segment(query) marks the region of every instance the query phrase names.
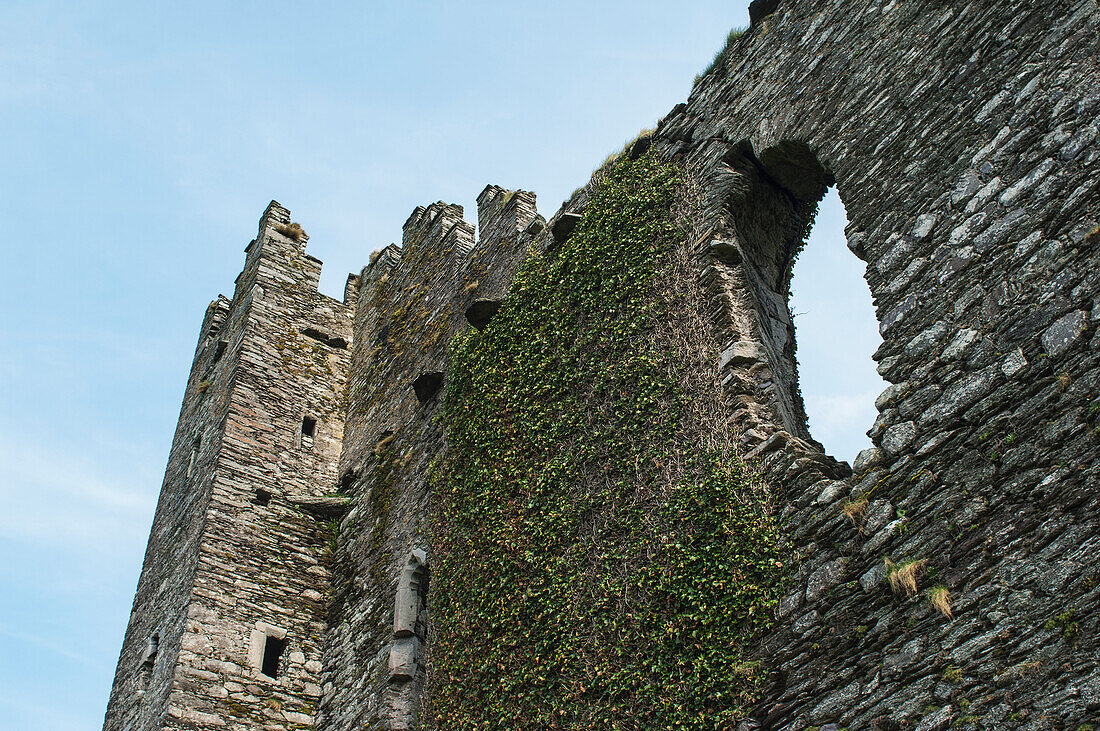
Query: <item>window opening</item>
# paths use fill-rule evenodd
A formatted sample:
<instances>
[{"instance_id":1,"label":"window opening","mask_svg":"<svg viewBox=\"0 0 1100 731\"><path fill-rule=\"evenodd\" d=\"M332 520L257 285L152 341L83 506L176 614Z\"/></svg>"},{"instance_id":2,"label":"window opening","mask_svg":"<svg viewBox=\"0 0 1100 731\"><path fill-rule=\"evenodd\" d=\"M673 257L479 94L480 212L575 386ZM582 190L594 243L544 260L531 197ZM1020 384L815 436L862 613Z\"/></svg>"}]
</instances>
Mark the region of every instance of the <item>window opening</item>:
<instances>
[{"instance_id":1,"label":"window opening","mask_svg":"<svg viewBox=\"0 0 1100 731\"><path fill-rule=\"evenodd\" d=\"M223 340L219 340L216 347L212 360L212 364L217 363L223 355L227 347L227 341Z\"/></svg>"},{"instance_id":2,"label":"window opening","mask_svg":"<svg viewBox=\"0 0 1100 731\"><path fill-rule=\"evenodd\" d=\"M414 381L413 385L414 391L419 402L424 403L433 397L442 387L444 378L444 374L440 372L429 372L421 375Z\"/></svg>"},{"instance_id":3,"label":"window opening","mask_svg":"<svg viewBox=\"0 0 1100 731\"><path fill-rule=\"evenodd\" d=\"M272 678L279 678L280 664L282 656L287 644L286 638L280 638L268 635L265 642L261 667L261 672L265 675Z\"/></svg>"},{"instance_id":4,"label":"window opening","mask_svg":"<svg viewBox=\"0 0 1100 731\"><path fill-rule=\"evenodd\" d=\"M201 437L197 437L194 441L192 450L190 454L186 472L186 477L191 477L195 468L201 445Z\"/></svg>"},{"instance_id":5,"label":"window opening","mask_svg":"<svg viewBox=\"0 0 1100 731\"><path fill-rule=\"evenodd\" d=\"M872 445L864 431L876 418L875 398L887 385L878 374L871 356L881 343L870 290L864 278L864 264L847 249L844 230L847 223L846 213L836 188L832 186L821 203L805 247L797 259L792 273L790 307L795 320L799 384L812 437L823 444L828 455L851 462L859 451Z\"/></svg>"},{"instance_id":6,"label":"window opening","mask_svg":"<svg viewBox=\"0 0 1100 731\"><path fill-rule=\"evenodd\" d=\"M315 328L306 328L301 332L308 337L335 349L347 349L347 341L340 337L327 334Z\"/></svg>"},{"instance_id":7,"label":"window opening","mask_svg":"<svg viewBox=\"0 0 1100 731\"><path fill-rule=\"evenodd\" d=\"M302 434L303 440L307 439L312 440L315 434L317 423L317 419L307 416L303 418L302 425Z\"/></svg>"}]
</instances>

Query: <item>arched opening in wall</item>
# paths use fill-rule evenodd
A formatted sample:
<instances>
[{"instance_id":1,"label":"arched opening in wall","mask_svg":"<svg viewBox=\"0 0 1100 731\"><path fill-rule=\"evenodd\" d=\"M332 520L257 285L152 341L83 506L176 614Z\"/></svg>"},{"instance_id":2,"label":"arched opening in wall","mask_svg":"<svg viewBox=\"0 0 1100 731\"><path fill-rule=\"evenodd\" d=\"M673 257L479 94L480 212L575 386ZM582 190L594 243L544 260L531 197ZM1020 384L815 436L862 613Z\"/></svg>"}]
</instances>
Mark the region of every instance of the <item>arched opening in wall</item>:
<instances>
[{"instance_id":1,"label":"arched opening in wall","mask_svg":"<svg viewBox=\"0 0 1100 731\"><path fill-rule=\"evenodd\" d=\"M800 388L808 420L809 431L831 456L851 462L859 451L872 445L866 433L876 417L875 398L887 386L877 371L871 356L882 342L869 288L863 277L865 265L848 249L844 232L848 216L835 186L830 189L820 204L804 249L797 258L792 272L790 304L797 340L796 354Z\"/></svg>"},{"instance_id":2,"label":"arched opening in wall","mask_svg":"<svg viewBox=\"0 0 1100 731\"><path fill-rule=\"evenodd\" d=\"M732 297L729 324L735 340L724 363L734 371L723 375L745 407L736 426L760 439L779 428L810 442L821 440L825 452L848 461L868 442L863 434L874 422L873 400L882 386L870 356L879 341L869 288L862 278L863 264L847 250L844 229L846 219L833 177L804 142L784 141L757 152L747 140L731 148L723 160L727 165L719 179L728 208L728 241L719 242L726 249L736 248L733 257L723 257Z\"/></svg>"}]
</instances>

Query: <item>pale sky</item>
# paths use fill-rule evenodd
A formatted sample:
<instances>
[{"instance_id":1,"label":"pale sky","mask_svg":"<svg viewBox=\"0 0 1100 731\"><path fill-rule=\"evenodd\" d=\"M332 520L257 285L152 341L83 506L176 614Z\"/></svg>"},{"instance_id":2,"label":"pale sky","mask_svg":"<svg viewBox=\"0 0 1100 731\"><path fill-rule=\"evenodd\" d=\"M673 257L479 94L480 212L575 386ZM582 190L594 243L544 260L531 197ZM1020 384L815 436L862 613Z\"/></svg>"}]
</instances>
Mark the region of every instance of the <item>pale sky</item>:
<instances>
[{"instance_id":1,"label":"pale sky","mask_svg":"<svg viewBox=\"0 0 1100 731\"><path fill-rule=\"evenodd\" d=\"M441 200L461 203L475 219L474 197L488 183L534 190L546 216L610 154L684 98L731 28L747 24L746 2L501 4L497 3L215 3L63 2L8 0L0 8L0 205L4 237L0 285L0 583L0 699L7 727L24 731L99 730L200 322L208 301L231 290L261 212L272 197L291 209L311 236L309 252L325 261L322 290L337 295L348 272L358 272L373 250L399 239L401 225L415 206ZM874 418L873 398L882 388L869 357L879 342L861 264L842 244L843 209L827 203L796 269L794 287L803 387L814 433L838 458L852 459Z\"/></svg>"}]
</instances>

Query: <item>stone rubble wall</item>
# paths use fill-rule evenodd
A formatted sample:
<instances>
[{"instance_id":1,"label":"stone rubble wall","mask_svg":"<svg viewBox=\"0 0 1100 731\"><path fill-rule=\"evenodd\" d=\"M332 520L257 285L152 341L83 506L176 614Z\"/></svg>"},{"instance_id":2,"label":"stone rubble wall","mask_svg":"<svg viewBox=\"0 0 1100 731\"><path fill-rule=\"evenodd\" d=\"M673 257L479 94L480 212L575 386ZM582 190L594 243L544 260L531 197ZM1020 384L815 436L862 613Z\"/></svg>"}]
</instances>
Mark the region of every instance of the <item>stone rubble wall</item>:
<instances>
[{"instance_id":1,"label":"stone rubble wall","mask_svg":"<svg viewBox=\"0 0 1100 731\"><path fill-rule=\"evenodd\" d=\"M362 273L355 327L349 407L340 481L351 497L352 507L341 523L334 596L325 646L325 674L319 726L323 728L415 728L428 660L427 616L418 617L415 639L402 641L403 646L416 645L418 654L395 669L390 655L396 643L394 614L398 583L414 552L423 550L430 577L431 553L427 535L430 511L427 471L445 446L440 426L433 420L443 391L436 392L420 403L413 384L422 374L445 373L448 345L456 333L468 327L465 311L477 299L501 299L543 223L531 193L488 186L478 198L480 238L475 244L474 227L462 219L462 207L441 203L417 208L405 223L401 246L386 247ZM430 591L430 580L422 580L422 591Z\"/></svg>"},{"instance_id":2,"label":"stone rubble wall","mask_svg":"<svg viewBox=\"0 0 1100 731\"><path fill-rule=\"evenodd\" d=\"M796 584L781 606L782 627L764 642L759 656L774 669L764 700L745 728L1076 728L1100 715L1097 627L1100 592L1094 551L1100 544L1096 481L1098 292L1100 79L1096 63L1100 15L1094 2L1046 3L820 2L782 5L733 42L717 73L703 77L688 101L659 123L655 142L666 156L682 156L708 196L701 216L715 227L703 271L728 348L727 390L748 403L733 427L785 501L783 512L800 561ZM784 314L768 304L787 291L766 263L783 260L782 246L759 235L760 197L747 194L743 154L797 215L803 202L815 202L833 176L849 215L848 246L864 259L884 341L875 357L890 386L877 401L880 414L870 432L875 448L859 455L851 478L825 458L781 406L798 402L794 365L781 362ZM916 595L890 591L888 576L906 561L918 561ZM940 585L950 593L952 620L933 608L926 592ZM771 215L778 230L795 230L779 207Z\"/></svg>"},{"instance_id":3,"label":"stone rubble wall","mask_svg":"<svg viewBox=\"0 0 1100 731\"><path fill-rule=\"evenodd\" d=\"M160 510L189 530L186 543L154 526L144 573L167 578L173 597L170 632L161 632L160 650L166 662L162 689L137 722L108 710L106 728L312 728L320 693L321 647L329 583L330 537L320 519L300 506L304 500L334 493L345 408L343 401L352 324L352 307L316 292L321 263L305 254L306 235L288 228L290 212L273 202L264 213L256 240L250 243L232 301L220 300L218 321L206 327L185 403L199 402L209 446L192 481L180 486L190 508L185 515L168 514L182 452L174 448ZM127 647L143 645L148 625L163 621L159 606L136 602L111 705L126 706L135 673L126 661ZM277 679L261 674L254 633L269 626L286 636ZM187 448L195 428L182 418L177 441ZM317 420L313 439L302 437L304 416ZM225 343L218 365L212 370L206 365L221 340ZM348 293L356 292L356 279L350 279Z\"/></svg>"},{"instance_id":4,"label":"stone rubble wall","mask_svg":"<svg viewBox=\"0 0 1100 731\"><path fill-rule=\"evenodd\" d=\"M221 296L207 308L187 385L128 625L105 716L104 730L157 729L167 707L185 622L210 493L210 486L220 447L220 424L227 411L229 374L234 368L235 351L226 352L216 364L214 358L219 340L231 335L227 325L231 301ZM158 637L153 655L152 637ZM192 459L197 440L200 448Z\"/></svg>"}]
</instances>

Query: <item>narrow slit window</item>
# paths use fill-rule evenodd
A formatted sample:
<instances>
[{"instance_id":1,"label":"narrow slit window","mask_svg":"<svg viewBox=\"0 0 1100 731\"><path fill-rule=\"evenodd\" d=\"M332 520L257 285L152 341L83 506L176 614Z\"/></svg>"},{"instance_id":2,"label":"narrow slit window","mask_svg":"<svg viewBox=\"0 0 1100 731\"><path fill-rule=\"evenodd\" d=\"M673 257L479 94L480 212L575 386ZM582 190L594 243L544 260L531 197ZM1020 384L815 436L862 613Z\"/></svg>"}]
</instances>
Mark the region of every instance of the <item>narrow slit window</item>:
<instances>
[{"instance_id":1,"label":"narrow slit window","mask_svg":"<svg viewBox=\"0 0 1100 731\"><path fill-rule=\"evenodd\" d=\"M281 659L287 644L286 638L279 638L268 635L266 638L263 653L261 672L268 677L275 678L279 678L280 665Z\"/></svg>"},{"instance_id":2,"label":"narrow slit window","mask_svg":"<svg viewBox=\"0 0 1100 731\"><path fill-rule=\"evenodd\" d=\"M139 671L139 695L143 695L149 689L159 650L159 633L154 633L147 642L146 648Z\"/></svg>"},{"instance_id":3,"label":"narrow slit window","mask_svg":"<svg viewBox=\"0 0 1100 731\"><path fill-rule=\"evenodd\" d=\"M186 477L191 477L194 471L201 445L201 437L194 439L193 446L189 459L186 472Z\"/></svg>"},{"instance_id":4,"label":"narrow slit window","mask_svg":"<svg viewBox=\"0 0 1100 731\"><path fill-rule=\"evenodd\" d=\"M227 340L219 340L216 346L212 361L212 364L218 362L224 353L227 347Z\"/></svg>"}]
</instances>

